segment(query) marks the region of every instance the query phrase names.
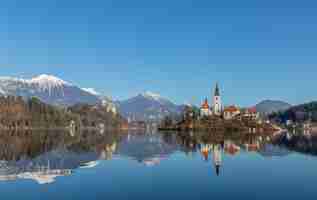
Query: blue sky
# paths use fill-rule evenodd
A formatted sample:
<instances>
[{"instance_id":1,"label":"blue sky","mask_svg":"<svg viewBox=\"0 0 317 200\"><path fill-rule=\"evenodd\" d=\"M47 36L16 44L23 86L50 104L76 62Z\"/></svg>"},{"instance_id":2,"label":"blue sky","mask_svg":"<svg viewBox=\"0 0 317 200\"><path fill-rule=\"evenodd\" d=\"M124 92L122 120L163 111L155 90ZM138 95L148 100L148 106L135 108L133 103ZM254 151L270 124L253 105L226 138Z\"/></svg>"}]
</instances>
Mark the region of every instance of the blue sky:
<instances>
[{"instance_id":1,"label":"blue sky","mask_svg":"<svg viewBox=\"0 0 317 200\"><path fill-rule=\"evenodd\" d=\"M205 96L209 96L217 80L221 87L226 104L252 105L261 100L270 98L284 100L294 104L316 100L317 72L317 2L307 0L268 0L264 1L250 0L239 1L235 0L163 0L157 1L139 0L85 0L15 1L1 1L0 16L0 75L9 76L29 77L43 73L52 74L84 87L92 87L105 94L121 99L149 90L158 93L178 103L199 103Z\"/></svg>"}]
</instances>

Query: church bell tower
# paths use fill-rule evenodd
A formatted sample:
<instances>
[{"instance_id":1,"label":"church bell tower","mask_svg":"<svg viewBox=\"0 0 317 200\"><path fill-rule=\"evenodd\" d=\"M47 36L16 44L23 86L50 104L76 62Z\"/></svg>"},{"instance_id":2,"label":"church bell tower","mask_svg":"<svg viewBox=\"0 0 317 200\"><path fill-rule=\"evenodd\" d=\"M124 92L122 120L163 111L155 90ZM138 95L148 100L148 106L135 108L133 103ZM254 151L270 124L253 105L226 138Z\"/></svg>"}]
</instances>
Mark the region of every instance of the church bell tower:
<instances>
[{"instance_id":1,"label":"church bell tower","mask_svg":"<svg viewBox=\"0 0 317 200\"><path fill-rule=\"evenodd\" d=\"M217 82L216 87L214 92L213 103L213 114L216 115L220 116L222 112L222 104L220 92L219 87Z\"/></svg>"}]
</instances>

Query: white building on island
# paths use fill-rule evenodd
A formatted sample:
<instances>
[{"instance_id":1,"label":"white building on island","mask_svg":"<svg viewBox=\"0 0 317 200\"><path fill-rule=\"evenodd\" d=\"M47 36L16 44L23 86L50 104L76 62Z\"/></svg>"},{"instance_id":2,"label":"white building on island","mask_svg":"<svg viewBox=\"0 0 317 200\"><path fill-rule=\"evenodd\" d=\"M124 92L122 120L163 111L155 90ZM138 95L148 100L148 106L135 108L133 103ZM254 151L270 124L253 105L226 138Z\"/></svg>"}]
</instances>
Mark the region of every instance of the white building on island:
<instances>
[{"instance_id":1,"label":"white building on island","mask_svg":"<svg viewBox=\"0 0 317 200\"><path fill-rule=\"evenodd\" d=\"M220 90L218 84L216 84L216 85L213 96L212 95L213 103L212 102L211 106L209 106L208 99L206 98L201 106L200 111L200 115L204 117L205 116L210 116L212 115L221 116L223 111L222 101L221 99Z\"/></svg>"},{"instance_id":2,"label":"white building on island","mask_svg":"<svg viewBox=\"0 0 317 200\"><path fill-rule=\"evenodd\" d=\"M218 85L218 84L217 82L216 87L214 92L213 103L213 114L219 116L222 114L222 102L220 92Z\"/></svg>"},{"instance_id":3,"label":"white building on island","mask_svg":"<svg viewBox=\"0 0 317 200\"><path fill-rule=\"evenodd\" d=\"M208 103L208 99L206 98L200 109L200 115L203 116L210 116L212 113L210 107Z\"/></svg>"}]
</instances>

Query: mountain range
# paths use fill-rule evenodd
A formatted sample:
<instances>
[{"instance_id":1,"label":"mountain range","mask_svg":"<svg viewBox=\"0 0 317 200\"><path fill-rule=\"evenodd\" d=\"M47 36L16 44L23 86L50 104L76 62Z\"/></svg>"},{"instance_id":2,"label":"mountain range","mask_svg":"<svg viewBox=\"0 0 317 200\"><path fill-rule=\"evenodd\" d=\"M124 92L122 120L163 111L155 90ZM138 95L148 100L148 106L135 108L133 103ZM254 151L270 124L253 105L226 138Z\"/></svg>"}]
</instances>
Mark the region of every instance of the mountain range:
<instances>
[{"instance_id":1,"label":"mountain range","mask_svg":"<svg viewBox=\"0 0 317 200\"><path fill-rule=\"evenodd\" d=\"M128 119L133 121L135 120L156 121L161 119L169 115L177 114L181 113L183 109L183 105L177 105L172 102L166 98L164 98L157 94L150 92L145 92L129 99L117 102L117 105L122 115Z\"/></svg>"},{"instance_id":2,"label":"mountain range","mask_svg":"<svg viewBox=\"0 0 317 200\"><path fill-rule=\"evenodd\" d=\"M275 113L273 113L268 117L272 120L277 122L284 123L290 120L294 122L298 122L301 123L307 121L317 122L317 101L311 101L313 102L306 103L299 105L293 106L281 112Z\"/></svg>"},{"instance_id":3,"label":"mountain range","mask_svg":"<svg viewBox=\"0 0 317 200\"><path fill-rule=\"evenodd\" d=\"M292 105L288 103L282 101L276 100L266 100L262 101L255 106L257 111L260 113L265 115L273 113L273 112L284 111L290 108Z\"/></svg>"},{"instance_id":4,"label":"mountain range","mask_svg":"<svg viewBox=\"0 0 317 200\"><path fill-rule=\"evenodd\" d=\"M21 96L27 99L33 97L37 97L42 101L49 104L63 106L70 106L81 103L82 104L91 104L89 105L101 104L105 106L113 112L119 111L121 115L128 119L133 120L157 121L168 115L176 115L181 113L185 106L183 105L178 105L166 98L151 92L142 93L126 100L118 101L113 101L111 98L103 96L98 92L92 88L82 88L54 76L43 74L30 79L25 79L10 77L0 77L0 95L7 96ZM281 101L265 100L256 105L256 109L263 114L269 114L273 112L286 110L292 105Z\"/></svg>"},{"instance_id":5,"label":"mountain range","mask_svg":"<svg viewBox=\"0 0 317 200\"><path fill-rule=\"evenodd\" d=\"M118 109L124 117L134 120L157 120L161 119L165 116L182 111L183 106L176 105L166 98L164 98L157 94L149 92L144 93L123 101L114 101L110 98L102 95L93 88L82 88L54 76L43 74L30 79L25 79L10 77L0 77L0 95L5 96L20 96L26 99L33 97L37 97L42 101L49 104L61 106L72 106L76 104L91 104L89 105L101 104L108 107L113 112L117 112Z\"/></svg>"},{"instance_id":6,"label":"mountain range","mask_svg":"<svg viewBox=\"0 0 317 200\"><path fill-rule=\"evenodd\" d=\"M63 105L67 106L72 105L79 103L95 104L101 102L99 97L83 89L58 78L54 76L44 74L30 79L21 79L9 77L0 77L0 94L7 96L21 96L25 98L37 97L46 103L56 105Z\"/></svg>"}]
</instances>

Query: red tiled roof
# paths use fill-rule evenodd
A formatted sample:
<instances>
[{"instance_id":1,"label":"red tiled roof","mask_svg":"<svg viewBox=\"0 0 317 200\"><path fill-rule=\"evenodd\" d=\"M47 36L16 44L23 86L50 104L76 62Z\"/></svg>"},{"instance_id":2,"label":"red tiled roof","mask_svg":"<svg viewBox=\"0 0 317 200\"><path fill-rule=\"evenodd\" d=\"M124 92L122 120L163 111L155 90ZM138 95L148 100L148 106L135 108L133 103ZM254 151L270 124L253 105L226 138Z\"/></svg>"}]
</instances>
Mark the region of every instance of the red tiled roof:
<instances>
[{"instance_id":1,"label":"red tiled roof","mask_svg":"<svg viewBox=\"0 0 317 200\"><path fill-rule=\"evenodd\" d=\"M207 162L209 156L209 152L207 151L202 151L202 153L204 157L204 158Z\"/></svg>"},{"instance_id":2,"label":"red tiled roof","mask_svg":"<svg viewBox=\"0 0 317 200\"><path fill-rule=\"evenodd\" d=\"M257 151L259 148L260 147L256 144L248 144L248 151Z\"/></svg>"},{"instance_id":3,"label":"red tiled roof","mask_svg":"<svg viewBox=\"0 0 317 200\"><path fill-rule=\"evenodd\" d=\"M231 145L227 147L226 147L225 151L229 154L234 155L239 152L239 148L235 147L237 146Z\"/></svg>"},{"instance_id":4,"label":"red tiled roof","mask_svg":"<svg viewBox=\"0 0 317 200\"><path fill-rule=\"evenodd\" d=\"M256 113L257 111L255 107L251 107L253 108L248 108L248 112L251 113Z\"/></svg>"},{"instance_id":5,"label":"red tiled roof","mask_svg":"<svg viewBox=\"0 0 317 200\"><path fill-rule=\"evenodd\" d=\"M206 98L203 104L202 104L201 108L205 109L209 109L209 106L208 101Z\"/></svg>"},{"instance_id":6,"label":"red tiled roof","mask_svg":"<svg viewBox=\"0 0 317 200\"><path fill-rule=\"evenodd\" d=\"M228 106L230 107L226 107L224 110L224 112L238 112L239 110L240 109L234 106Z\"/></svg>"}]
</instances>

